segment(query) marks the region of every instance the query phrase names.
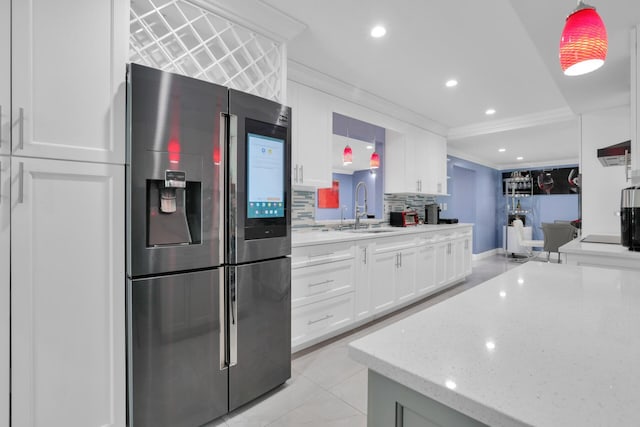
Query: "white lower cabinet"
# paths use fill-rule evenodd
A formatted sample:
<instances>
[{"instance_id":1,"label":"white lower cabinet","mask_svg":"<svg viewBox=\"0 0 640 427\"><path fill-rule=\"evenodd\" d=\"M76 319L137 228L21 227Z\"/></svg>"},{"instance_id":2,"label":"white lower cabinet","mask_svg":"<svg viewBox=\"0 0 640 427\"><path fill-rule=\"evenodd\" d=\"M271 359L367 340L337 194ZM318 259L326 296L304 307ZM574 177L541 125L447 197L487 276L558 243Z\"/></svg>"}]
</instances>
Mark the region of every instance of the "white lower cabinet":
<instances>
[{"instance_id":1,"label":"white lower cabinet","mask_svg":"<svg viewBox=\"0 0 640 427\"><path fill-rule=\"evenodd\" d=\"M436 261L436 247L434 241L432 240L420 242L416 252L416 290L417 294L421 295L429 292L435 290L436 286L436 272L437 268Z\"/></svg>"},{"instance_id":2,"label":"white lower cabinet","mask_svg":"<svg viewBox=\"0 0 640 427\"><path fill-rule=\"evenodd\" d=\"M10 203L10 186L11 182L10 167L10 156L0 156L0 427L9 427L10 379Z\"/></svg>"},{"instance_id":3,"label":"white lower cabinet","mask_svg":"<svg viewBox=\"0 0 640 427\"><path fill-rule=\"evenodd\" d=\"M126 386L125 381L124 240L124 166L14 157L11 166L11 272L11 300L12 308L11 339L12 369L11 375L12 391L12 426L120 427L125 425ZM3 184L2 203L7 201Z\"/></svg>"},{"instance_id":4,"label":"white lower cabinet","mask_svg":"<svg viewBox=\"0 0 640 427\"><path fill-rule=\"evenodd\" d=\"M306 341L309 341L345 326L354 321L354 293L351 292L346 294L326 299L313 304L309 304L299 307L292 308L292 347L295 348Z\"/></svg>"},{"instance_id":5,"label":"white lower cabinet","mask_svg":"<svg viewBox=\"0 0 640 427\"><path fill-rule=\"evenodd\" d=\"M365 243L357 246L355 265L355 316L357 320L370 316L372 308L371 305L371 289L370 280L371 276L370 272L371 260L371 255L372 245Z\"/></svg>"},{"instance_id":6,"label":"white lower cabinet","mask_svg":"<svg viewBox=\"0 0 640 427\"><path fill-rule=\"evenodd\" d=\"M293 248L292 261L292 350L297 351L417 300L463 279L471 273L471 226L455 231L440 233L433 232L411 233L402 236L366 238L352 242L313 245Z\"/></svg>"},{"instance_id":7,"label":"white lower cabinet","mask_svg":"<svg viewBox=\"0 0 640 427\"><path fill-rule=\"evenodd\" d=\"M375 313L387 310L398 303L412 298L415 293L415 279L416 259L415 237L396 237L381 239L375 245L372 262L371 299L373 312Z\"/></svg>"}]
</instances>

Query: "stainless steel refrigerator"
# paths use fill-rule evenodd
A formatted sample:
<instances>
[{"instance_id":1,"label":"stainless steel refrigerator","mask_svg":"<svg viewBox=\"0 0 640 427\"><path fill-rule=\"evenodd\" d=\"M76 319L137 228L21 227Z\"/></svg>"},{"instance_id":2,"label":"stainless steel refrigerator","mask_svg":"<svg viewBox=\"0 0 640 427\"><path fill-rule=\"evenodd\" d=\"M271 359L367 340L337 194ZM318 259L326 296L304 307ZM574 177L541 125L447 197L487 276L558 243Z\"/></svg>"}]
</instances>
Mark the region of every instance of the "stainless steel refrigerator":
<instances>
[{"instance_id":1,"label":"stainless steel refrigerator","mask_svg":"<svg viewBox=\"0 0 640 427\"><path fill-rule=\"evenodd\" d=\"M188 427L202 425L250 401L285 382L290 376L291 265L290 260L290 162L291 152L290 109L275 102L188 77L130 63L127 84L127 242L128 418L130 427L155 426Z\"/></svg>"}]
</instances>

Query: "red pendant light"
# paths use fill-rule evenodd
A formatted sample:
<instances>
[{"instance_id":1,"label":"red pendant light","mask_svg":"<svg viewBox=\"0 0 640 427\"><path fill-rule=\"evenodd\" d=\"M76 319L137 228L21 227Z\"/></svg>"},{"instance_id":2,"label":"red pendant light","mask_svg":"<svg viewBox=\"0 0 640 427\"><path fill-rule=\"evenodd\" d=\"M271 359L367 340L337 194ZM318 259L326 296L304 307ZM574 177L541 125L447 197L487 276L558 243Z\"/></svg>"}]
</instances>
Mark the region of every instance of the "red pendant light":
<instances>
[{"instance_id":1,"label":"red pendant light","mask_svg":"<svg viewBox=\"0 0 640 427\"><path fill-rule=\"evenodd\" d=\"M601 67L604 63L606 57L608 44L606 29L602 20L593 6L585 4L580 0L577 7L567 18L560 42L559 55L561 66L565 75L570 76L582 75L593 71Z\"/></svg>"},{"instance_id":2,"label":"red pendant light","mask_svg":"<svg viewBox=\"0 0 640 427\"><path fill-rule=\"evenodd\" d=\"M348 145L346 145L343 151L343 165L347 165L352 164L352 159L353 155L351 147Z\"/></svg>"},{"instance_id":3,"label":"red pendant light","mask_svg":"<svg viewBox=\"0 0 640 427\"><path fill-rule=\"evenodd\" d=\"M370 169L375 169L379 168L380 164L380 159L379 154L374 151L371 156L370 161Z\"/></svg>"}]
</instances>

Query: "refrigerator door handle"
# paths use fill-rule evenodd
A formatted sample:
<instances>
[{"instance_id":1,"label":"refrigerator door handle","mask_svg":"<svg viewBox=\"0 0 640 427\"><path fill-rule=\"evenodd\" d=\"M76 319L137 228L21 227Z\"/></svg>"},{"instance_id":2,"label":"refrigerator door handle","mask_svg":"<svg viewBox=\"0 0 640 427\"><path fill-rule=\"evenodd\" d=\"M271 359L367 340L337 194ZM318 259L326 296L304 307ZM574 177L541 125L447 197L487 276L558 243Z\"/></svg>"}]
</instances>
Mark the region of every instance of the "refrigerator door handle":
<instances>
[{"instance_id":1,"label":"refrigerator door handle","mask_svg":"<svg viewBox=\"0 0 640 427\"><path fill-rule=\"evenodd\" d=\"M228 367L237 366L237 300L237 285L235 275L232 269L230 276L229 285L229 303L230 307L229 330L229 360Z\"/></svg>"},{"instance_id":2,"label":"refrigerator door handle","mask_svg":"<svg viewBox=\"0 0 640 427\"><path fill-rule=\"evenodd\" d=\"M224 269L220 267L218 276L219 282L219 344L220 366L220 370L224 370L228 367L227 358L226 332L227 326L225 304L226 299L225 296L225 278Z\"/></svg>"},{"instance_id":3,"label":"refrigerator door handle","mask_svg":"<svg viewBox=\"0 0 640 427\"><path fill-rule=\"evenodd\" d=\"M218 148L218 155L216 160L215 152L214 153L214 163L217 161L219 174L218 179L218 183L224 183L226 180L226 161L225 145L224 141L227 141L229 130L229 115L225 113L221 113L220 118L220 136ZM227 230L225 230L225 207L227 202L225 198L226 190L223 185L219 185L219 219L218 228L220 236L219 241L219 256L221 264L225 262L225 238L227 234ZM224 282L223 280L220 285L223 286Z\"/></svg>"}]
</instances>

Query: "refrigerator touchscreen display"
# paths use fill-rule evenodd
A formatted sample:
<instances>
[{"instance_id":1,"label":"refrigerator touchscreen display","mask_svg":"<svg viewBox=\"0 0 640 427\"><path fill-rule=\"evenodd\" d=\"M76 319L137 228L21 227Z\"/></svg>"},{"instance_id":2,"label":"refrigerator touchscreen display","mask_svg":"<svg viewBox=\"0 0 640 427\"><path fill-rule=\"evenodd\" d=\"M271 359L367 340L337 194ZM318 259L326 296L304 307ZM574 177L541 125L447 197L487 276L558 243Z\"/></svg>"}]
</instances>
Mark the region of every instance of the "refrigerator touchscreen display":
<instances>
[{"instance_id":1,"label":"refrigerator touchscreen display","mask_svg":"<svg viewBox=\"0 0 640 427\"><path fill-rule=\"evenodd\" d=\"M247 217L251 219L274 218L283 218L285 214L285 173L284 169L285 163L285 141L282 139L270 137L253 133L247 133Z\"/></svg>"}]
</instances>

